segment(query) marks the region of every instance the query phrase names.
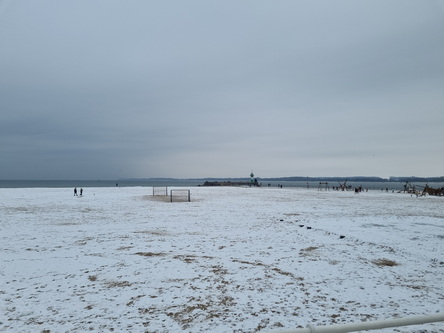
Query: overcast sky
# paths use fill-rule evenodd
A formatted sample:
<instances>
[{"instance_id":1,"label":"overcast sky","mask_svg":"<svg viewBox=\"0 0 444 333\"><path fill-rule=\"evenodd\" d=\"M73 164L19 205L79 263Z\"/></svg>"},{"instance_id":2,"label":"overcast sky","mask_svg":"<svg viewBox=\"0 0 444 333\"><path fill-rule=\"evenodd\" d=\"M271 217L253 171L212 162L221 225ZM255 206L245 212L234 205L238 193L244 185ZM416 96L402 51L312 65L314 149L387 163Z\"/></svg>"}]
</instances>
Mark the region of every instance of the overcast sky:
<instances>
[{"instance_id":1,"label":"overcast sky","mask_svg":"<svg viewBox=\"0 0 444 333\"><path fill-rule=\"evenodd\" d=\"M310 176L444 176L444 0L379 0L271 1L259 0L189 1L39 0L0 0L0 179L113 179L129 177L162 177L185 178L220 177L248 177L252 170L259 177Z\"/></svg>"}]
</instances>

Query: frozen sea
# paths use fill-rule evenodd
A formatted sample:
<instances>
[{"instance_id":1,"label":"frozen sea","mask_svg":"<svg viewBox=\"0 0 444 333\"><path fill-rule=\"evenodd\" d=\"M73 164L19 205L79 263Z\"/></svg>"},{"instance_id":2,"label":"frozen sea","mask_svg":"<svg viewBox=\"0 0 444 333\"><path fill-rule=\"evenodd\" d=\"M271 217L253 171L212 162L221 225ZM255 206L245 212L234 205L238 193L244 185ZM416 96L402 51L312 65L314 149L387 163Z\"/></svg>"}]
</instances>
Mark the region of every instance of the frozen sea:
<instances>
[{"instance_id":1,"label":"frozen sea","mask_svg":"<svg viewBox=\"0 0 444 333\"><path fill-rule=\"evenodd\" d=\"M170 202L166 196L153 196L152 187L84 187L83 196L73 196L73 188L0 188L0 332L269 332L299 328L309 325L319 326L432 314L444 312L444 197L417 197L410 194L372 190L356 194L351 191L319 191L315 188L239 187L190 187L191 202ZM377 332L444 332L444 322L382 330Z\"/></svg>"}]
</instances>

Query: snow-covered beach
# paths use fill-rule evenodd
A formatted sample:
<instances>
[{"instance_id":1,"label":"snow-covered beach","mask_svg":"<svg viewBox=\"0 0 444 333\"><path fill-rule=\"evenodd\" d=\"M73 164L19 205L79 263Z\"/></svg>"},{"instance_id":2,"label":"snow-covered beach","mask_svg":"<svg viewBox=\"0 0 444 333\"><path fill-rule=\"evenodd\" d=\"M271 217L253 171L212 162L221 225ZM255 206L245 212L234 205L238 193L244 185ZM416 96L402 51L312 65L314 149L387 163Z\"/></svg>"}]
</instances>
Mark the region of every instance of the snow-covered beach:
<instances>
[{"instance_id":1,"label":"snow-covered beach","mask_svg":"<svg viewBox=\"0 0 444 333\"><path fill-rule=\"evenodd\" d=\"M418 197L409 194L374 191L358 193L296 188L191 187L191 202L170 203L166 198L152 195L152 187L84 188L83 196L75 197L71 188L28 188L0 189L0 331L13 332L260 332L300 327L396 318L406 316L444 312L444 285L442 281L444 269L444 197ZM382 330L378 332L444 332L444 322L432 324Z\"/></svg>"}]
</instances>

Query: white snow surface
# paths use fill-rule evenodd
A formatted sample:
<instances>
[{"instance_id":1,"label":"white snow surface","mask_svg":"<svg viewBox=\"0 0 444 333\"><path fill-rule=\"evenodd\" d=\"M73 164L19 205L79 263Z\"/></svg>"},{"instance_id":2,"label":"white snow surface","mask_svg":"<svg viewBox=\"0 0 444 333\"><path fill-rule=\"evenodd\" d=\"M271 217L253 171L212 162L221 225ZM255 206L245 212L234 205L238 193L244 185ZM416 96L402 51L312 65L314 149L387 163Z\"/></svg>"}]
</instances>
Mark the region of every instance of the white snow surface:
<instances>
[{"instance_id":1,"label":"white snow surface","mask_svg":"<svg viewBox=\"0 0 444 333\"><path fill-rule=\"evenodd\" d=\"M85 188L82 198L73 196L73 189L63 188L0 189L0 332L268 332L276 330L387 319L409 316L435 314L444 310L443 258L444 238L444 197L418 197L409 194L374 191L357 193L295 188L190 187L191 202L169 202L167 197L153 196L151 187ZM378 332L444 332L444 323L440 323L379 330Z\"/></svg>"}]
</instances>

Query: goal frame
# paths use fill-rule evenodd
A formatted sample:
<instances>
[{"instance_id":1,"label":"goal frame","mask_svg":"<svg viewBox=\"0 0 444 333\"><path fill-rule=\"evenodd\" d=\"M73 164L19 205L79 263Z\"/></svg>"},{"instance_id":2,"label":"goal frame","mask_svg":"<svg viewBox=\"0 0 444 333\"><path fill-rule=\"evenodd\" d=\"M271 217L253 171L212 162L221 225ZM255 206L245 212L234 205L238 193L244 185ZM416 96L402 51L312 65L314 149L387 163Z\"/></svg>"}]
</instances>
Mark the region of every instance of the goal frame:
<instances>
[{"instance_id":1,"label":"goal frame","mask_svg":"<svg viewBox=\"0 0 444 333\"><path fill-rule=\"evenodd\" d=\"M167 196L168 194L168 186L153 186L153 196Z\"/></svg>"},{"instance_id":2,"label":"goal frame","mask_svg":"<svg viewBox=\"0 0 444 333\"><path fill-rule=\"evenodd\" d=\"M175 197L178 198L186 198L182 200L178 200L175 202L184 202L182 201L190 202L190 190L188 189L171 189L170 192L170 202L174 202L173 198ZM176 192L182 193L186 193L187 194L183 195L174 196L174 193L178 193Z\"/></svg>"}]
</instances>

